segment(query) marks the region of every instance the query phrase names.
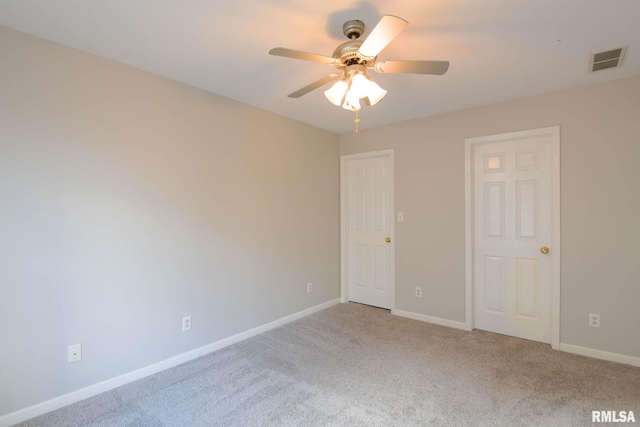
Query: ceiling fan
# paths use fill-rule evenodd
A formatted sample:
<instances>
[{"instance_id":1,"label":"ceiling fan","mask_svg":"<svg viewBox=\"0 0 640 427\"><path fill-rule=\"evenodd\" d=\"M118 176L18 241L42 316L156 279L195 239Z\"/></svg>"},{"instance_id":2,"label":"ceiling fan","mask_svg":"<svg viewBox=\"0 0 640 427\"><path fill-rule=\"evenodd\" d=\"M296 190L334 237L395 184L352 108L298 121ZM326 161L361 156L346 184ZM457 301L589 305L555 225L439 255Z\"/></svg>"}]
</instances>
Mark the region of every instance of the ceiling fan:
<instances>
[{"instance_id":1,"label":"ceiling fan","mask_svg":"<svg viewBox=\"0 0 640 427\"><path fill-rule=\"evenodd\" d=\"M325 94L329 101L348 110L357 112L361 107L360 100L369 105L374 105L382 99L387 93L367 76L367 70L373 70L379 73L403 73L437 75L442 75L449 69L449 61L409 60L377 60L377 55L398 35L406 28L408 22L401 18L390 15L384 15L364 41L358 40L363 33L366 25L360 20L351 20L344 23L342 32L350 40L341 44L336 48L331 57L287 48L277 47L270 50L269 54L273 55L334 65L339 72L324 77L288 95L292 98L298 98L332 81L338 80ZM356 126L358 121L356 116Z\"/></svg>"}]
</instances>

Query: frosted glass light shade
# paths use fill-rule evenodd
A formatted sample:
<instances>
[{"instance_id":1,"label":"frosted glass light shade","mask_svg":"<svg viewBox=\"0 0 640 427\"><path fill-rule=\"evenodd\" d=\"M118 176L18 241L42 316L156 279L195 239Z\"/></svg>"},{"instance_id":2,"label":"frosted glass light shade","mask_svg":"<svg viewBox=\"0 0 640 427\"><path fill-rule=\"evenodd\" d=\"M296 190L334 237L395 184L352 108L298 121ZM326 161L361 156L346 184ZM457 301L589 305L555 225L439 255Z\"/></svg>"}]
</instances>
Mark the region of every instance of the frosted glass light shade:
<instances>
[{"instance_id":1,"label":"frosted glass light shade","mask_svg":"<svg viewBox=\"0 0 640 427\"><path fill-rule=\"evenodd\" d=\"M348 91L346 95L344 104L342 106L343 108L348 110L351 111L355 111L360 110L361 107L359 102L359 98L352 91Z\"/></svg>"},{"instance_id":2,"label":"frosted glass light shade","mask_svg":"<svg viewBox=\"0 0 640 427\"><path fill-rule=\"evenodd\" d=\"M370 105L372 106L378 103L387 93L387 91L383 89L378 85L374 82L368 79L368 91L367 96L369 99Z\"/></svg>"},{"instance_id":3,"label":"frosted glass light shade","mask_svg":"<svg viewBox=\"0 0 640 427\"><path fill-rule=\"evenodd\" d=\"M353 93L355 97L359 99L367 96L369 90L369 86L370 80L362 74L358 73L352 77L351 81L351 85L349 91Z\"/></svg>"},{"instance_id":4,"label":"frosted glass light shade","mask_svg":"<svg viewBox=\"0 0 640 427\"><path fill-rule=\"evenodd\" d=\"M345 94L347 90L348 85L345 81L339 80L329 89L324 92L327 99L332 103L337 106L341 106L345 97Z\"/></svg>"}]
</instances>

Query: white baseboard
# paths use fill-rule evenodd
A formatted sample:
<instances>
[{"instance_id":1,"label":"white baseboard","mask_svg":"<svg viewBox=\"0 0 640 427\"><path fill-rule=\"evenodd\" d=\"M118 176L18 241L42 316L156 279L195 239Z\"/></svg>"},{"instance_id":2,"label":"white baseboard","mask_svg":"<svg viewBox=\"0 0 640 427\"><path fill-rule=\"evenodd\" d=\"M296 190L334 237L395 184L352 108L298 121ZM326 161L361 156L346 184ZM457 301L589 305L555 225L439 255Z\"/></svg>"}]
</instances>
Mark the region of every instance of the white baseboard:
<instances>
[{"instance_id":1,"label":"white baseboard","mask_svg":"<svg viewBox=\"0 0 640 427\"><path fill-rule=\"evenodd\" d=\"M566 352L600 359L640 367L640 358L638 357L631 356L615 353L584 347L564 343L560 343L559 350Z\"/></svg>"},{"instance_id":2,"label":"white baseboard","mask_svg":"<svg viewBox=\"0 0 640 427\"><path fill-rule=\"evenodd\" d=\"M215 342L139 369L86 387L52 399L5 415L0 416L0 427L7 427L99 394L176 366L270 330L299 319L339 303L340 299L335 299L282 318Z\"/></svg>"},{"instance_id":3,"label":"white baseboard","mask_svg":"<svg viewBox=\"0 0 640 427\"><path fill-rule=\"evenodd\" d=\"M636 357L589 348L564 343L560 343L559 350L566 352L595 358L640 367L640 357ZM412 319L463 330L470 331L471 329L465 322L459 322L401 310L391 310L392 314Z\"/></svg>"},{"instance_id":4,"label":"white baseboard","mask_svg":"<svg viewBox=\"0 0 640 427\"><path fill-rule=\"evenodd\" d=\"M412 319L426 322L448 327L469 331L470 330L465 322L461 322L425 315L401 310L393 309L391 313L398 316Z\"/></svg>"}]
</instances>

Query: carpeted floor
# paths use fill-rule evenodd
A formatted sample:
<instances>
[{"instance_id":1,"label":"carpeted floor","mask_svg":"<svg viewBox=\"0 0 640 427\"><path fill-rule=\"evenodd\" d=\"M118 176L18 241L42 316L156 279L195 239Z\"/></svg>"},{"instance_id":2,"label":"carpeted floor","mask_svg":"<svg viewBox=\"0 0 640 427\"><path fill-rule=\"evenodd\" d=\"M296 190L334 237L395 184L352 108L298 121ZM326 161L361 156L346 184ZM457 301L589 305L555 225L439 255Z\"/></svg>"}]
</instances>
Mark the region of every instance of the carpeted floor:
<instances>
[{"instance_id":1,"label":"carpeted floor","mask_svg":"<svg viewBox=\"0 0 640 427\"><path fill-rule=\"evenodd\" d=\"M480 331L467 332L393 316L388 311L357 304L341 304L182 365L28 421L19 426L382 426L592 426L591 417L591 410L633 411L640 425L640 368L554 351L547 345Z\"/></svg>"}]
</instances>

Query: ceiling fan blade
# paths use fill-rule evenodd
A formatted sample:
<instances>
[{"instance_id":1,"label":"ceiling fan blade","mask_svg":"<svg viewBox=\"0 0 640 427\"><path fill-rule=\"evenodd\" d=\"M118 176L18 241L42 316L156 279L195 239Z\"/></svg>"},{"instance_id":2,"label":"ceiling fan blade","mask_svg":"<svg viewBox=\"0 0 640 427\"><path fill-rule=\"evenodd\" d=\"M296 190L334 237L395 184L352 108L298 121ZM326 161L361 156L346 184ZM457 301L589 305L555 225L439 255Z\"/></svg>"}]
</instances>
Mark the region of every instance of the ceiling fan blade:
<instances>
[{"instance_id":1,"label":"ceiling fan blade","mask_svg":"<svg viewBox=\"0 0 640 427\"><path fill-rule=\"evenodd\" d=\"M401 18L390 15L384 15L360 47L357 53L359 57L365 60L373 59L376 56L399 34L405 29L408 24L408 22Z\"/></svg>"},{"instance_id":2,"label":"ceiling fan blade","mask_svg":"<svg viewBox=\"0 0 640 427\"><path fill-rule=\"evenodd\" d=\"M342 74L333 74L324 77L311 83L300 89L288 95L288 97L293 98L298 98L340 77Z\"/></svg>"},{"instance_id":3,"label":"ceiling fan blade","mask_svg":"<svg viewBox=\"0 0 640 427\"><path fill-rule=\"evenodd\" d=\"M327 64L335 64L338 60L335 58L322 55L310 53L302 51L279 47L277 47L270 50L268 54L272 55L304 60L322 63Z\"/></svg>"},{"instance_id":4,"label":"ceiling fan blade","mask_svg":"<svg viewBox=\"0 0 640 427\"><path fill-rule=\"evenodd\" d=\"M449 61L409 60L392 60L390 61L379 61L375 63L374 68L375 71L381 73L401 73L418 74L443 75L449 68Z\"/></svg>"}]
</instances>

